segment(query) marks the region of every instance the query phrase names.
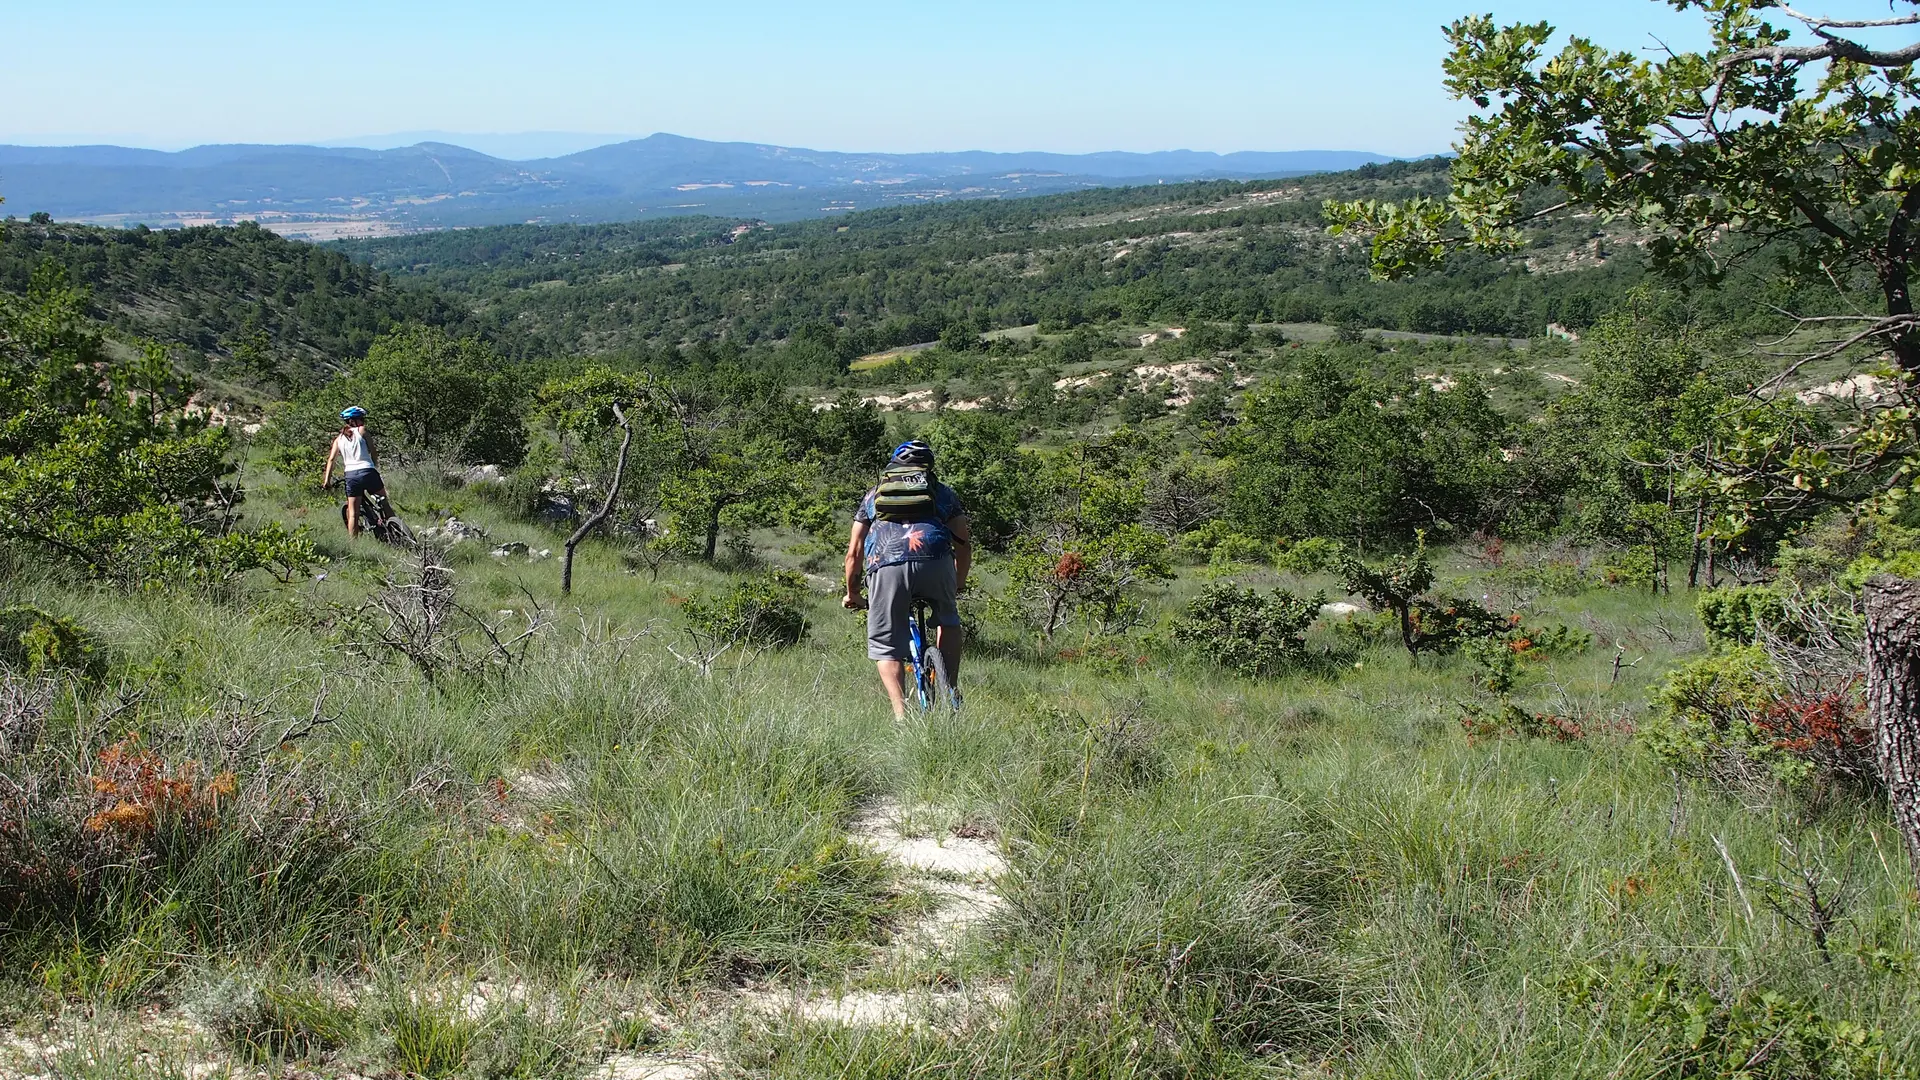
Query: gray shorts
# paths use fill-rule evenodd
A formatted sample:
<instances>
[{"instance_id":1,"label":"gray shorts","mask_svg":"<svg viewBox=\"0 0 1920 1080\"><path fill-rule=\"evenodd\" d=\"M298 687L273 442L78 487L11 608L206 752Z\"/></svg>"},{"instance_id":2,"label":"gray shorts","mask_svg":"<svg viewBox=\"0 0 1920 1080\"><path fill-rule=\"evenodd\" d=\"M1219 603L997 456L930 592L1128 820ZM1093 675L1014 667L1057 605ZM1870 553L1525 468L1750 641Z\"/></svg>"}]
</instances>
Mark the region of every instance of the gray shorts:
<instances>
[{"instance_id":1,"label":"gray shorts","mask_svg":"<svg viewBox=\"0 0 1920 1080\"><path fill-rule=\"evenodd\" d=\"M957 576L954 559L950 555L939 559L910 561L881 567L867 575L869 659L904 661L911 660L908 622L916 599L928 601L934 626L958 627L961 622L957 606Z\"/></svg>"}]
</instances>

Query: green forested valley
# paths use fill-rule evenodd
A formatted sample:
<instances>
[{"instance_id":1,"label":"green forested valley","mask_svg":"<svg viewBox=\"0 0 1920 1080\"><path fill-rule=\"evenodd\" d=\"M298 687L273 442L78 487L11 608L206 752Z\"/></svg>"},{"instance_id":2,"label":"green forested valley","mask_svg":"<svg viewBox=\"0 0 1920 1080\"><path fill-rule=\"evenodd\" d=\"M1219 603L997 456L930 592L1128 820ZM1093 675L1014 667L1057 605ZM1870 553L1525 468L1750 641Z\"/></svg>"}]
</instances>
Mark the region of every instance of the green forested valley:
<instances>
[{"instance_id":1,"label":"green forested valley","mask_svg":"<svg viewBox=\"0 0 1920 1080\"><path fill-rule=\"evenodd\" d=\"M1445 162L1435 160L1290 181L1170 185L871 212L774 226L700 218L599 226L503 226L352 243L347 250L379 269L475 298L478 318L539 340L547 350L608 352L725 339L745 348L831 327L836 349L854 356L937 339L949 326L977 332L1036 324L1048 332L1086 324L1206 321L1249 323L1323 322L1429 333L1534 337L1549 323L1584 328L1611 308L1643 274L1635 233L1588 218L1550 222L1530 230L1526 248L1512 257L1463 259L1418 284L1373 281L1363 251L1324 232L1320 206L1325 199L1407 197L1444 189ZM1792 279L1748 273L1733 290L1701 298L1726 321L1753 321L1764 302L1786 307L1805 302Z\"/></svg>"}]
</instances>

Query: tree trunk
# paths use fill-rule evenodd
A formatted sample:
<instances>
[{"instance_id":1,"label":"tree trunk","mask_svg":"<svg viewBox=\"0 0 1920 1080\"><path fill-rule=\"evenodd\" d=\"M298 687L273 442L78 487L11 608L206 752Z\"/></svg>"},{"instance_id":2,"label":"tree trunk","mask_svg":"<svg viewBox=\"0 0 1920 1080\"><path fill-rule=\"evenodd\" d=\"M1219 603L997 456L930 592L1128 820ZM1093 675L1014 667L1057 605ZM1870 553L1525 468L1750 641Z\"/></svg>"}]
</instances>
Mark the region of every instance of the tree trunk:
<instances>
[{"instance_id":1,"label":"tree trunk","mask_svg":"<svg viewBox=\"0 0 1920 1080\"><path fill-rule=\"evenodd\" d=\"M1916 215L1920 215L1920 184L1908 189L1888 223L1886 251L1875 267L1880 278L1888 317L1910 316L1914 313L1908 266L1914 242L1912 226ZM1900 368L1909 375L1920 374L1920 334L1908 327L1891 335L1889 345Z\"/></svg>"},{"instance_id":2,"label":"tree trunk","mask_svg":"<svg viewBox=\"0 0 1920 1080\"><path fill-rule=\"evenodd\" d=\"M1701 568L1703 541L1702 532L1704 499L1696 502L1694 517L1692 542L1688 580L1688 589L1693 590L1698 587L1699 573Z\"/></svg>"},{"instance_id":3,"label":"tree trunk","mask_svg":"<svg viewBox=\"0 0 1920 1080\"><path fill-rule=\"evenodd\" d=\"M708 517L704 545L704 558L706 562L711 563L715 560L721 523L721 515L724 509L724 504L717 501L712 506Z\"/></svg>"},{"instance_id":4,"label":"tree trunk","mask_svg":"<svg viewBox=\"0 0 1920 1080\"><path fill-rule=\"evenodd\" d=\"M575 549L588 533L606 519L619 497L632 440L632 428L625 414L617 403L611 408L623 433L615 469L607 495L598 510L584 521L568 538L564 544L561 590L563 596L570 595Z\"/></svg>"},{"instance_id":5,"label":"tree trunk","mask_svg":"<svg viewBox=\"0 0 1920 1080\"><path fill-rule=\"evenodd\" d=\"M1868 583L1866 593L1867 708L1874 725L1879 766L1889 792L1891 819L1904 839L1916 884L1920 888L1920 582L1879 576Z\"/></svg>"},{"instance_id":6,"label":"tree trunk","mask_svg":"<svg viewBox=\"0 0 1920 1080\"><path fill-rule=\"evenodd\" d=\"M1050 641L1058 626L1067 597L1066 590L1050 591L1044 629L1044 636Z\"/></svg>"}]
</instances>

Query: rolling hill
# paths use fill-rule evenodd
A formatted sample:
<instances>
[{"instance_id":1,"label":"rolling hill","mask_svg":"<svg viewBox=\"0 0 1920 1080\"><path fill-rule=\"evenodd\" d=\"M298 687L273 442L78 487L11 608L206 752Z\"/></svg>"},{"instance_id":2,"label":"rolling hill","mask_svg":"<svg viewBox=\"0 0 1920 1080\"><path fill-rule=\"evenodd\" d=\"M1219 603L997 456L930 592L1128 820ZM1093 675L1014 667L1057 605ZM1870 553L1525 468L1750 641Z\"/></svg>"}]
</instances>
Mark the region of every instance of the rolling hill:
<instances>
[{"instance_id":1,"label":"rolling hill","mask_svg":"<svg viewBox=\"0 0 1920 1080\"><path fill-rule=\"evenodd\" d=\"M255 220L280 233L314 239L383 235L461 226L529 222L602 222L699 213L787 220L881 206L965 198L1000 198L1084 189L1118 183L1174 182L1213 177L1285 177L1388 160L1378 154L1325 151L1215 154L1187 151L1074 155L1039 153L854 154L747 143L722 143L660 134L539 161L509 161L441 142L384 150L305 146L211 145L173 153L108 146L56 147L0 146L0 187L14 208L93 224L170 226Z\"/></svg>"},{"instance_id":2,"label":"rolling hill","mask_svg":"<svg viewBox=\"0 0 1920 1080\"><path fill-rule=\"evenodd\" d=\"M145 338L180 346L175 356L192 370L221 372L241 341L256 340L278 373L273 380L283 387L324 378L363 353L374 337L400 323L425 323L464 333L478 327L458 303L416 283L399 284L382 272L353 262L340 252L280 237L254 225L157 230L14 222L0 230L0 294L25 292L34 273L45 263L55 264L90 295L90 315L124 338Z\"/></svg>"}]
</instances>

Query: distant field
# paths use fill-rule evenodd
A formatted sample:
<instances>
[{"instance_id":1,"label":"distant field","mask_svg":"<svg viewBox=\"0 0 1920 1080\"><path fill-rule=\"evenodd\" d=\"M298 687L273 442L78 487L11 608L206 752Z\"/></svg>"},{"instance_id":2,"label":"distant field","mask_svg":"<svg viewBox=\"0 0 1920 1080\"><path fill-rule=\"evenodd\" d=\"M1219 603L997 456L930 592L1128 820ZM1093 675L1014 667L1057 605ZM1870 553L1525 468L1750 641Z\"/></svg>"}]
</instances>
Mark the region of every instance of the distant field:
<instances>
[{"instance_id":1,"label":"distant field","mask_svg":"<svg viewBox=\"0 0 1920 1080\"><path fill-rule=\"evenodd\" d=\"M883 367L905 357L937 347L938 342L928 342L901 347L863 356L849 364L850 371L868 371Z\"/></svg>"}]
</instances>

